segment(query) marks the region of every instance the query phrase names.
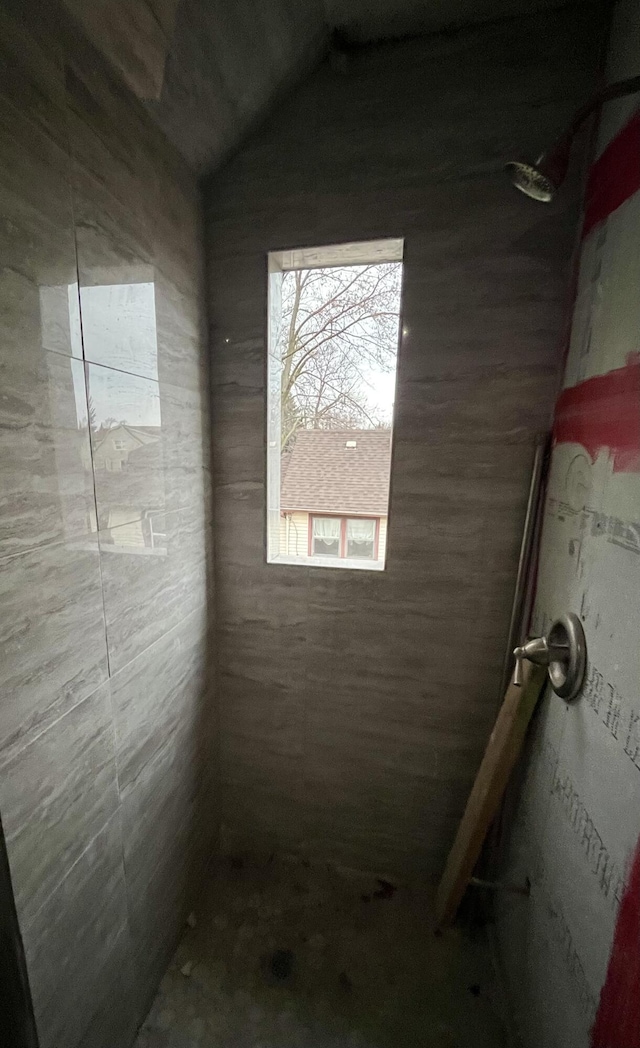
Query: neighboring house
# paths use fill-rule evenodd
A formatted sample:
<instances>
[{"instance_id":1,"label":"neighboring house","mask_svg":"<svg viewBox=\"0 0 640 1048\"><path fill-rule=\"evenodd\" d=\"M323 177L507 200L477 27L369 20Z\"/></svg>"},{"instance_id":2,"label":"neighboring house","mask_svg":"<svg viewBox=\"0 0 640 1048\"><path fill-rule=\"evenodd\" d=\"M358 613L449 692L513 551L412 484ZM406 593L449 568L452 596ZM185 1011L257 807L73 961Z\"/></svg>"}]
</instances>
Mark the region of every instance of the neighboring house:
<instances>
[{"instance_id":1,"label":"neighboring house","mask_svg":"<svg viewBox=\"0 0 640 1048\"><path fill-rule=\"evenodd\" d=\"M391 430L299 430L292 448L282 456L280 551L282 556L323 557L335 559L384 561L386 543L391 442Z\"/></svg>"},{"instance_id":2,"label":"neighboring house","mask_svg":"<svg viewBox=\"0 0 640 1048\"><path fill-rule=\"evenodd\" d=\"M133 426L123 423L119 423L112 427L98 429L93 436L94 464L96 469L104 469L110 472L118 472L126 465L132 452L149 444L156 444L160 441L161 432L160 427L151 427Z\"/></svg>"},{"instance_id":3,"label":"neighboring house","mask_svg":"<svg viewBox=\"0 0 640 1048\"><path fill-rule=\"evenodd\" d=\"M119 423L111 427L102 427L92 435L97 484L101 509L99 524L103 534L103 544L105 548L110 545L125 546L130 549L158 549L163 545L165 538L164 512L165 504L162 435L160 426L141 427Z\"/></svg>"}]
</instances>

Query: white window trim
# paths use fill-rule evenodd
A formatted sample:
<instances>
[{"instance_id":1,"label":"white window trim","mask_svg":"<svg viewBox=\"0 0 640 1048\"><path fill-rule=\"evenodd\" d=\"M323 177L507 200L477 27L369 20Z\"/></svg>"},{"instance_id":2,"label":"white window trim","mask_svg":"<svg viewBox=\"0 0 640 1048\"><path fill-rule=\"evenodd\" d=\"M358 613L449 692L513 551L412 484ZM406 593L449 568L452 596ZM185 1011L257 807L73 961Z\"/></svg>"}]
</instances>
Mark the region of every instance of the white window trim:
<instances>
[{"instance_id":1,"label":"white window trim","mask_svg":"<svg viewBox=\"0 0 640 1048\"><path fill-rule=\"evenodd\" d=\"M383 571L385 567L384 563L379 560L369 560L361 558L353 559L322 556L291 556L276 554L270 559L269 564L276 564L318 567L330 569L348 569L372 571Z\"/></svg>"},{"instance_id":2,"label":"white window trim","mask_svg":"<svg viewBox=\"0 0 640 1048\"><path fill-rule=\"evenodd\" d=\"M277 397L277 409L270 401L268 384L271 371L269 358L274 355L273 348L278 345L281 321L281 293L283 273L292 270L396 262L404 261L404 238L387 238L376 240L268 252L268 278L267 399L266 526L265 560L267 564L279 564L373 571L385 569L385 563L377 560L282 555L279 551L280 497L281 493L280 414L280 399Z\"/></svg>"}]
</instances>

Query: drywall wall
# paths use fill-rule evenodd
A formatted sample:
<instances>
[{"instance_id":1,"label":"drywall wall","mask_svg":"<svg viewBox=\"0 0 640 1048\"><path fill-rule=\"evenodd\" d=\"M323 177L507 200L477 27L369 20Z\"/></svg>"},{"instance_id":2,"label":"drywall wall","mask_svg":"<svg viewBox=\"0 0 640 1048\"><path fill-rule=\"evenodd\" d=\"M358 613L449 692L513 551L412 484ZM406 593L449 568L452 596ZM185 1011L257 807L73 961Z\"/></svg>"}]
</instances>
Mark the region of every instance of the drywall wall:
<instances>
[{"instance_id":1,"label":"drywall wall","mask_svg":"<svg viewBox=\"0 0 640 1048\"><path fill-rule=\"evenodd\" d=\"M605 106L587 184L573 316L563 387L556 409L554 446L546 504L534 632L543 631L557 614L572 610L582 617L588 646L588 671L582 696L569 706L552 694L546 696L534 728L504 875L516 881L532 880L529 900L502 898L498 911L500 947L525 1046L555 1048L636 1048L640 1042L640 942L637 871L624 898L640 831L640 478L640 371L637 358L640 305L640 103L638 96ZM616 4L607 73L610 81L640 73L640 5L634 0Z\"/></svg>"},{"instance_id":2,"label":"drywall wall","mask_svg":"<svg viewBox=\"0 0 640 1048\"><path fill-rule=\"evenodd\" d=\"M41 1048L114 1048L129 1045L173 950L190 898L217 834L211 752L214 711L207 662L210 610L207 572L210 498L207 374L203 340L201 221L196 185L142 108L109 78L100 60L54 4L6 3L0 9L0 484L0 808Z\"/></svg>"},{"instance_id":3,"label":"drywall wall","mask_svg":"<svg viewBox=\"0 0 640 1048\"><path fill-rule=\"evenodd\" d=\"M222 719L223 819L227 847L277 847L392 875L431 876L440 872L494 719L535 435L547 427L558 378L558 342L573 223L566 196L549 208L539 208L511 189L502 172L503 160L521 152L535 154L559 130L593 83L596 47L593 14L583 7L360 52L343 75L324 65L205 187L213 398L217 626L216 653ZM267 251L397 236L405 237L403 312L386 572L372 573L265 564L265 394Z\"/></svg>"}]
</instances>

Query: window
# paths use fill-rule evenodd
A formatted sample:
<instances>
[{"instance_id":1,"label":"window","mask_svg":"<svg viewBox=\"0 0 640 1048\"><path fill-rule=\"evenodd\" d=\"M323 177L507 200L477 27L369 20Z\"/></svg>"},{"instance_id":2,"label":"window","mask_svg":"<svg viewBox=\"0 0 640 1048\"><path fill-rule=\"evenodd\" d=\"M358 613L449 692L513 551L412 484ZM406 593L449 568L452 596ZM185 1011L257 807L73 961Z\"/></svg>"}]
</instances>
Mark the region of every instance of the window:
<instances>
[{"instance_id":1,"label":"window","mask_svg":"<svg viewBox=\"0 0 640 1048\"><path fill-rule=\"evenodd\" d=\"M378 519L367 519L312 516L310 520L309 555L347 559L360 559L373 561L377 559L379 524Z\"/></svg>"},{"instance_id":2,"label":"window","mask_svg":"<svg viewBox=\"0 0 640 1048\"><path fill-rule=\"evenodd\" d=\"M161 548L166 546L167 540L167 532L164 513L149 513L149 523L150 545L155 548Z\"/></svg>"},{"instance_id":3,"label":"window","mask_svg":"<svg viewBox=\"0 0 640 1048\"><path fill-rule=\"evenodd\" d=\"M394 239L269 253L269 303L267 428L267 562L381 570L385 563L394 402L399 335L403 240Z\"/></svg>"},{"instance_id":4,"label":"window","mask_svg":"<svg viewBox=\"0 0 640 1048\"><path fill-rule=\"evenodd\" d=\"M166 548L167 540L167 533L164 513L151 510L144 510L141 516L144 545L153 548Z\"/></svg>"},{"instance_id":5,"label":"window","mask_svg":"<svg viewBox=\"0 0 640 1048\"><path fill-rule=\"evenodd\" d=\"M325 517L312 517L311 552L312 555L339 557L341 553L341 522L339 518Z\"/></svg>"},{"instance_id":6,"label":"window","mask_svg":"<svg viewBox=\"0 0 640 1048\"><path fill-rule=\"evenodd\" d=\"M120 439L115 439L113 442L114 449L118 451L122 451L126 449L125 441Z\"/></svg>"},{"instance_id":7,"label":"window","mask_svg":"<svg viewBox=\"0 0 640 1048\"><path fill-rule=\"evenodd\" d=\"M376 522L372 520L349 519L346 523L346 557L351 558L362 558L371 560L375 558L376 532Z\"/></svg>"}]
</instances>

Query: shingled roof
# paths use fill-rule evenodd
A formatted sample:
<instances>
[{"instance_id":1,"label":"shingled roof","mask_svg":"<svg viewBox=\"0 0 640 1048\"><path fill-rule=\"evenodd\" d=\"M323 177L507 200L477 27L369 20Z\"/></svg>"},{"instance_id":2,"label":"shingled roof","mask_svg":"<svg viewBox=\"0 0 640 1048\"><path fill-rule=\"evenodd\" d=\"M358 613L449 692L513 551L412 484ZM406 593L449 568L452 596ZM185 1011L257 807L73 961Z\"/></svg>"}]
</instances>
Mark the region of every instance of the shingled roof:
<instances>
[{"instance_id":1,"label":"shingled roof","mask_svg":"<svg viewBox=\"0 0 640 1048\"><path fill-rule=\"evenodd\" d=\"M281 510L383 516L387 515L391 441L390 430L299 430L292 449L283 455L283 471L281 487ZM355 441L355 447L346 445Z\"/></svg>"}]
</instances>

